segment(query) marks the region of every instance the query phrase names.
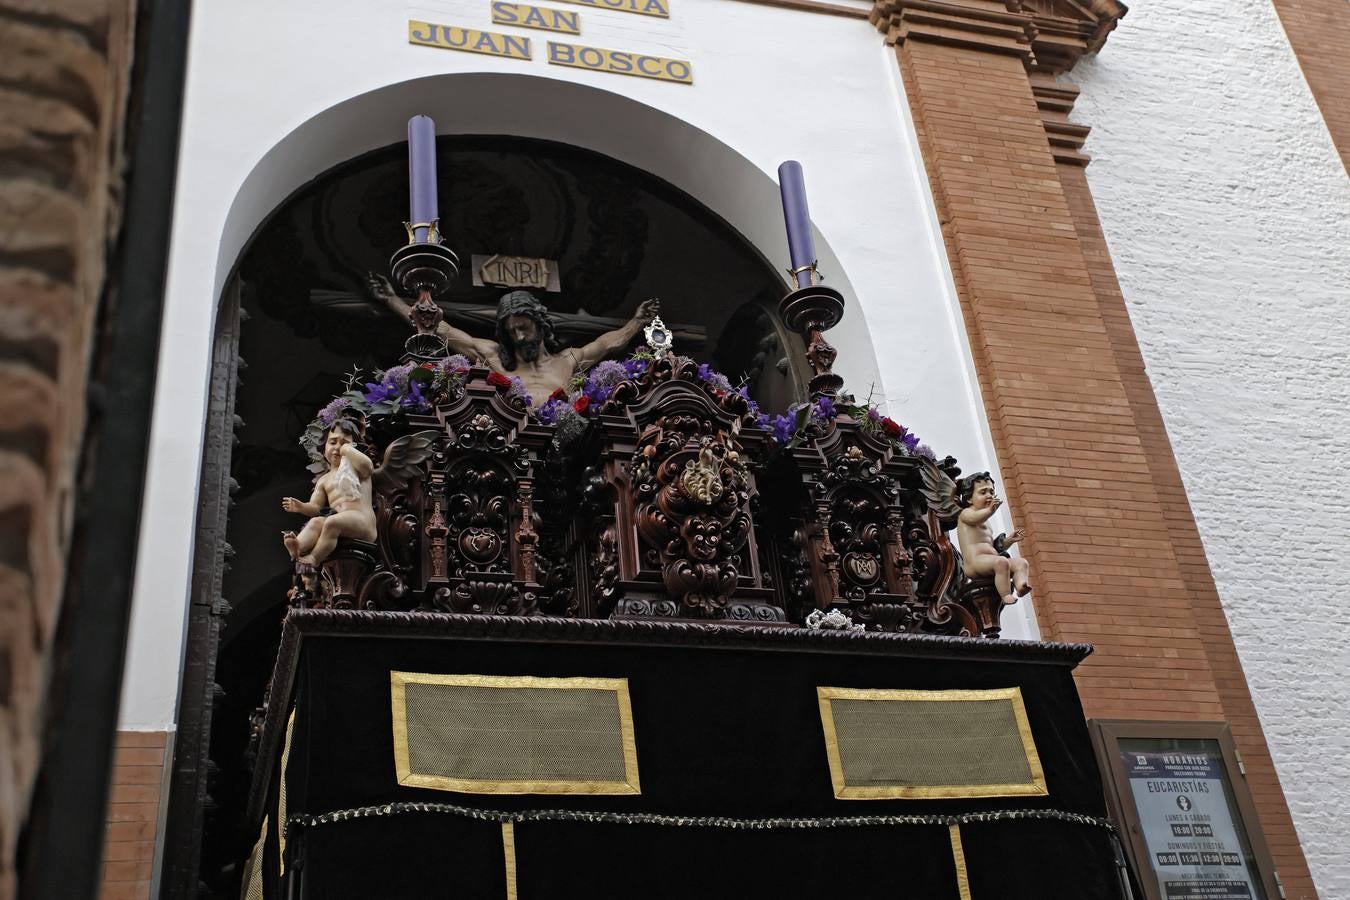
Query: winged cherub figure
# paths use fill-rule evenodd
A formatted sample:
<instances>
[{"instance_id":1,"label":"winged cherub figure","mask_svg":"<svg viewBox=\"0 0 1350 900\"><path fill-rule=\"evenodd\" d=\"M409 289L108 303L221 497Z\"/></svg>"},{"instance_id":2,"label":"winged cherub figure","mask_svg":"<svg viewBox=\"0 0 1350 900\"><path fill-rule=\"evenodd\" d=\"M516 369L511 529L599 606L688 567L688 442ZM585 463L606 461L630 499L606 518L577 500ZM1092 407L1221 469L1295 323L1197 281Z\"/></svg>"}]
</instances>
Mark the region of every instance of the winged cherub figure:
<instances>
[{"instance_id":1,"label":"winged cherub figure","mask_svg":"<svg viewBox=\"0 0 1350 900\"><path fill-rule=\"evenodd\" d=\"M1007 536L993 537L988 521L1004 502L996 494L992 477L988 472L980 472L963 479L958 485L956 500L963 508L958 518L957 532L965 574L969 577L994 577L997 592L1010 605L1030 591L1027 560L1006 555L1007 548L1023 539L1024 535L1020 529Z\"/></svg>"},{"instance_id":2,"label":"winged cherub figure","mask_svg":"<svg viewBox=\"0 0 1350 900\"><path fill-rule=\"evenodd\" d=\"M377 470L369 457L357 447L362 434L352 419L340 418L330 427L325 436L323 454L329 468L316 479L313 493L308 502L289 496L282 500L282 510L311 517L299 533L283 532L283 543L291 557L301 566L317 567L331 554L339 538L343 537L370 542L376 541L377 531L372 499L372 481L383 494L388 485L406 481L422 472L421 465L431 454L438 432L429 430L406 435L390 443L384 455L383 463ZM324 508L331 508L331 514L324 516Z\"/></svg>"},{"instance_id":3,"label":"winged cherub figure","mask_svg":"<svg viewBox=\"0 0 1350 900\"><path fill-rule=\"evenodd\" d=\"M933 462L924 459L920 470L923 480L922 492L933 510L937 512L945 527L956 526L964 573L968 578L993 577L998 595L1009 605L1030 592L1028 562L1021 558L1011 558L1005 551L1025 537L1022 530L1016 530L1010 535L993 536L989 520L1004 502L996 495L993 479L989 472L980 472L955 481Z\"/></svg>"}]
</instances>

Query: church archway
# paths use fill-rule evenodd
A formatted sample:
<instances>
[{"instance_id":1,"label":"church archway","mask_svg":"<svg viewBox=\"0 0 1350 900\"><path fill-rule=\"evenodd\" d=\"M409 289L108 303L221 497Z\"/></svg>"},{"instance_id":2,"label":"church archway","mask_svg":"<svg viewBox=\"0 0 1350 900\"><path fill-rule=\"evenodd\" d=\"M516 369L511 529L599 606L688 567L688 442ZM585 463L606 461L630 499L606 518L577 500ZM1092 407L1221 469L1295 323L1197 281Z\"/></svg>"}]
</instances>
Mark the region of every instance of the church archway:
<instances>
[{"instance_id":1,"label":"church archway","mask_svg":"<svg viewBox=\"0 0 1350 900\"><path fill-rule=\"evenodd\" d=\"M258 163L238 193L221 242L216 276L223 298L212 397L217 428L208 427L207 444L227 442L233 417L238 445L218 447L234 482L231 521L249 524L197 539L195 592L198 606L221 592L235 607L223 623L190 620L169 834L183 836L175 852L191 861L201 852L200 877L228 894L230 877L217 875L234 857L234 827L245 790L248 715L261 702L283 608L286 564L276 533L295 524L277 509L277 498L306 491L305 457L294 441L316 409L342 387L342 372L353 365L379 368L394 362L408 329L360 292L365 271L382 271L401 237L406 198L405 146L386 142L411 112L427 111L459 133L440 138L443 232L464 263L462 281L443 299L451 314L493 304L501 288L471 284L472 257L497 253L555 260L560 290L537 293L574 328L623 318L647 295L662 295L681 350L749 383L769 408L780 408L800 395L801 375L786 360L800 360L799 339L782 330L771 310L787 284L767 258L783 240L775 183L732 149L678 120L616 95L546 79L474 75L396 85L345 102L305 123ZM230 481L210 471L203 477L200 521L215 521ZM852 310L839 330L841 346L869 348L859 314ZM216 769L210 791L216 800L203 844L199 804L207 769ZM851 293L825 241L817 235L822 267L847 296ZM219 341L235 341L249 368L236 385L232 351ZM436 109L448 85L460 102L444 116ZM865 374L876 370L869 350L852 361ZM510 101L519 115L507 116L483 94ZM375 134L385 146L366 146Z\"/></svg>"}]
</instances>

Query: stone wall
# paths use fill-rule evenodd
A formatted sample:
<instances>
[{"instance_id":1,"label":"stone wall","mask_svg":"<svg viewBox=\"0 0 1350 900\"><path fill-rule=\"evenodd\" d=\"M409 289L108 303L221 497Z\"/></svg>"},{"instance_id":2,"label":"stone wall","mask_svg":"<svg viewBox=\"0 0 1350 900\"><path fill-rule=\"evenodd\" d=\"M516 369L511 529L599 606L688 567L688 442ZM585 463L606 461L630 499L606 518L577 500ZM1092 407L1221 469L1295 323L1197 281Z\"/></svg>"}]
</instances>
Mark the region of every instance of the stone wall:
<instances>
[{"instance_id":1,"label":"stone wall","mask_svg":"<svg viewBox=\"0 0 1350 900\"><path fill-rule=\"evenodd\" d=\"M100 303L109 243L117 228L120 209L122 129L130 63L131 3L123 0L0 0L0 474L0 734L0 898L14 893L14 853L38 764L47 666L63 588L76 476L83 442L88 361Z\"/></svg>"},{"instance_id":2,"label":"stone wall","mask_svg":"<svg viewBox=\"0 0 1350 900\"><path fill-rule=\"evenodd\" d=\"M1339 2L1233 4L1216 0L1195 0L1184 4L1136 3L1099 57L1080 63L1071 76L1082 90L1073 118L1091 126L1089 181L1128 308L1252 693L1315 883L1324 898L1350 896L1350 822L1340 811L1350 800L1350 774L1338 761L1350 756L1350 652L1344 640L1343 549L1350 540L1350 486L1339 473L1350 437L1344 411L1349 403L1350 181L1308 83L1324 77L1335 55L1323 52L1301 68L1281 29L1277 8L1294 36L1288 14L1338 6L1339 24L1328 20L1319 42L1329 52L1338 32L1350 28L1350 6ZM1350 82L1350 56L1340 53L1340 87Z\"/></svg>"}]
</instances>

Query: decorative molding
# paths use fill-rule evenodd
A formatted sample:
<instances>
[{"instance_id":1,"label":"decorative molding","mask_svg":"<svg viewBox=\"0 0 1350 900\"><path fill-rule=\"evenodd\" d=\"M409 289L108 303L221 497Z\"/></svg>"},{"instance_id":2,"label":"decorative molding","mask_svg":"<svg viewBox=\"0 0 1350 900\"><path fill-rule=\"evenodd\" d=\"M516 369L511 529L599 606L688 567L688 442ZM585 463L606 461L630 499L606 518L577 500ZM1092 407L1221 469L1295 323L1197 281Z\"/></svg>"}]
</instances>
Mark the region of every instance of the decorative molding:
<instances>
[{"instance_id":1,"label":"decorative molding","mask_svg":"<svg viewBox=\"0 0 1350 900\"><path fill-rule=\"evenodd\" d=\"M1033 65L1032 42L1036 34L1032 16L997 0L877 0L868 19L884 34L887 45L898 45L910 40L921 40L1020 56L1028 66Z\"/></svg>"},{"instance_id":2,"label":"decorative molding","mask_svg":"<svg viewBox=\"0 0 1350 900\"><path fill-rule=\"evenodd\" d=\"M1089 126L1070 122L1068 116L1080 92L1076 86L1055 80L1050 75L1034 74L1030 78L1032 89L1055 161L1061 164L1086 166L1092 158L1081 149L1091 130Z\"/></svg>"},{"instance_id":3,"label":"decorative molding","mask_svg":"<svg viewBox=\"0 0 1350 900\"><path fill-rule=\"evenodd\" d=\"M885 36L887 44L897 45L912 39L973 48L1021 57L1030 71L1054 74L1069 71L1084 54L1097 51L1128 8L1117 0L929 0L876 0L869 19Z\"/></svg>"},{"instance_id":4,"label":"decorative molding","mask_svg":"<svg viewBox=\"0 0 1350 900\"><path fill-rule=\"evenodd\" d=\"M1032 16L1036 31L1033 47L1037 71L1055 74L1069 71L1084 54L1097 52L1103 46L1107 37L1128 9L1120 0L1016 0L1010 0L1008 6L1016 6Z\"/></svg>"}]
</instances>

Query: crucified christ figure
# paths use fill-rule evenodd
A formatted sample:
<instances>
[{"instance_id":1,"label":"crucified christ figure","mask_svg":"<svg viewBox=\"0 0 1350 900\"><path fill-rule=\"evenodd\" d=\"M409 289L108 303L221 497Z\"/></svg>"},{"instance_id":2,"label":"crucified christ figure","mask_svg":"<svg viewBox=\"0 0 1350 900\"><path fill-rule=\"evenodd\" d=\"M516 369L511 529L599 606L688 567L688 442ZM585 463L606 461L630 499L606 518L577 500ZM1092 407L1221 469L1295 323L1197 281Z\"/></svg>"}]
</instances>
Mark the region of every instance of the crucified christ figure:
<instances>
[{"instance_id":1,"label":"crucified christ figure","mask_svg":"<svg viewBox=\"0 0 1350 900\"><path fill-rule=\"evenodd\" d=\"M557 340L547 308L527 291L512 291L499 300L494 338L477 338L440 320L434 331L451 350L504 375L519 377L536 404L542 404L555 389L566 386L576 372L584 371L609 356L625 348L658 311L658 300L645 299L628 322L579 348L566 348ZM373 274L369 278L369 287L373 295L403 320L410 320L415 306L398 295L387 279Z\"/></svg>"}]
</instances>

